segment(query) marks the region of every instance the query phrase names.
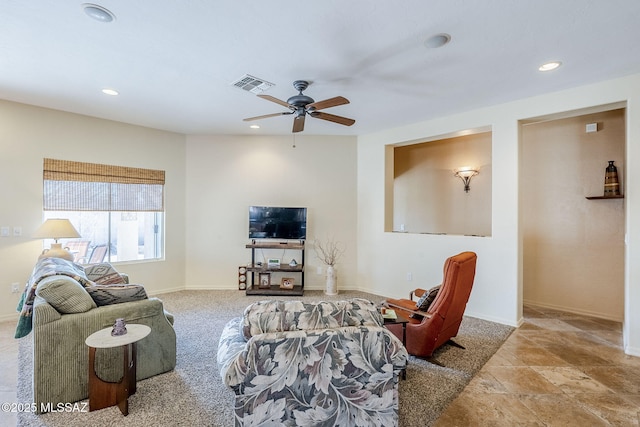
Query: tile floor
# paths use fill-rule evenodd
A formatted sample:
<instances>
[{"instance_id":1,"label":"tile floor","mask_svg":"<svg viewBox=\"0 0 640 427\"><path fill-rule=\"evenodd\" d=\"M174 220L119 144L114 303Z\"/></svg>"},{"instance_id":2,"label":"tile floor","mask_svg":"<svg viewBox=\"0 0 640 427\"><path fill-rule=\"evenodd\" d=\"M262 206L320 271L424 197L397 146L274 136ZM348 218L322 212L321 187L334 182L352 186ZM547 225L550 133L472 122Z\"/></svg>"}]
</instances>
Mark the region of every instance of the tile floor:
<instances>
[{"instance_id":1,"label":"tile floor","mask_svg":"<svg viewBox=\"0 0 640 427\"><path fill-rule=\"evenodd\" d=\"M524 324L516 330L437 421L436 427L471 426L640 426L640 358L625 355L622 350L622 327L620 323L537 307L527 306L524 310Z\"/></svg>"},{"instance_id":2,"label":"tile floor","mask_svg":"<svg viewBox=\"0 0 640 427\"><path fill-rule=\"evenodd\" d=\"M515 331L459 396L447 409L436 423L436 427L465 426L640 426L640 358L625 355L622 350L621 323L529 306L524 309L524 324ZM15 322L0 322L0 402L16 402L18 340L14 339ZM16 414L0 411L0 426L16 426Z\"/></svg>"}]
</instances>

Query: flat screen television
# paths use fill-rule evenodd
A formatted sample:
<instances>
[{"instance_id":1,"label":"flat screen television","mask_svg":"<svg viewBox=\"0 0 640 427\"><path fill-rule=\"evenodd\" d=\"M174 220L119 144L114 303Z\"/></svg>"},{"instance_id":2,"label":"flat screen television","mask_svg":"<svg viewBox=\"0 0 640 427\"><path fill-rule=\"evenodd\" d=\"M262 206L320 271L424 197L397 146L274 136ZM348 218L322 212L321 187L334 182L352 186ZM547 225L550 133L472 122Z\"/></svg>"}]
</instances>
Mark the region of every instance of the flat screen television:
<instances>
[{"instance_id":1,"label":"flat screen television","mask_svg":"<svg viewBox=\"0 0 640 427\"><path fill-rule=\"evenodd\" d=\"M249 239L281 239L302 240L306 239L306 217L307 209L300 207L279 207L249 206Z\"/></svg>"}]
</instances>

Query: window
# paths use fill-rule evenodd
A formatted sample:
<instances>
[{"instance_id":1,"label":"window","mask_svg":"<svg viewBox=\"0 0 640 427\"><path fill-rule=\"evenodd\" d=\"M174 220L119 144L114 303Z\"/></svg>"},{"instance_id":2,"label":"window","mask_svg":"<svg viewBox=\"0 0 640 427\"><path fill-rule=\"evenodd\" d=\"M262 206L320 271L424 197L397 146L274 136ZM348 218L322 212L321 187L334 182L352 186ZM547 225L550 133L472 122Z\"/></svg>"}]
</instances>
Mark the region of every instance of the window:
<instances>
[{"instance_id":1,"label":"window","mask_svg":"<svg viewBox=\"0 0 640 427\"><path fill-rule=\"evenodd\" d=\"M43 207L44 211L44 219L53 218L68 218L81 234L81 238L62 241L64 247L69 247L78 262L85 264L106 261L111 262L156 259L163 257L164 183L165 171L50 159L44 159L43 175L44 191ZM90 242L81 246L79 242ZM83 248L77 252L74 248Z\"/></svg>"}]
</instances>

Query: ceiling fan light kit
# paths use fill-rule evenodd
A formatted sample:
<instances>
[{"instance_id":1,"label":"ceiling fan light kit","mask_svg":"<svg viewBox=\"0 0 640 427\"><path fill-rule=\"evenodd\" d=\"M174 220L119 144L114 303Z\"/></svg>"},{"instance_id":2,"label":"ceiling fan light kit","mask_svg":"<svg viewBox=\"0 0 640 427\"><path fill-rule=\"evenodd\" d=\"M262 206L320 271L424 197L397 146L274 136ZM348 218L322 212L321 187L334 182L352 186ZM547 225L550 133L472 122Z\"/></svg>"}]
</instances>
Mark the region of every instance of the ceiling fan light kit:
<instances>
[{"instance_id":1,"label":"ceiling fan light kit","mask_svg":"<svg viewBox=\"0 0 640 427\"><path fill-rule=\"evenodd\" d=\"M245 118L244 121L250 121L284 115L295 115L292 132L296 133L304 130L305 119L307 115L316 118L348 126L354 125L355 120L348 118L317 111L336 106L348 104L349 102L346 98L339 96L317 102L312 98L302 93L308 87L310 83L304 80L297 80L293 82L294 88L300 93L290 97L286 102L269 95L256 95L262 98L288 108L291 111L275 113L253 117Z\"/></svg>"}]
</instances>

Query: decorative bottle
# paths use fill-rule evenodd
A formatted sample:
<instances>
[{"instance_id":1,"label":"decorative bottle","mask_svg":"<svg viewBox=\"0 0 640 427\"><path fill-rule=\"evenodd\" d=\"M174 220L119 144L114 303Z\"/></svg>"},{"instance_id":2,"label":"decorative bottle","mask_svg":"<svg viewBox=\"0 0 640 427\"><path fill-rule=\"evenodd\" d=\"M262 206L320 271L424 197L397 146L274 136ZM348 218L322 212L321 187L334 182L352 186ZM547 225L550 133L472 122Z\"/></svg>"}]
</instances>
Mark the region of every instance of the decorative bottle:
<instances>
[{"instance_id":1,"label":"decorative bottle","mask_svg":"<svg viewBox=\"0 0 640 427\"><path fill-rule=\"evenodd\" d=\"M620 185L618 179L617 168L614 164L614 161L609 161L609 164L606 169L605 174L604 193L604 197L612 197L620 195Z\"/></svg>"}]
</instances>

